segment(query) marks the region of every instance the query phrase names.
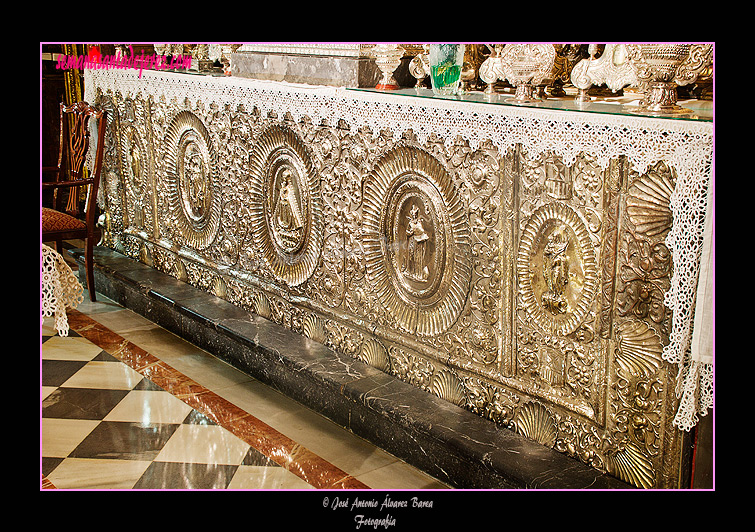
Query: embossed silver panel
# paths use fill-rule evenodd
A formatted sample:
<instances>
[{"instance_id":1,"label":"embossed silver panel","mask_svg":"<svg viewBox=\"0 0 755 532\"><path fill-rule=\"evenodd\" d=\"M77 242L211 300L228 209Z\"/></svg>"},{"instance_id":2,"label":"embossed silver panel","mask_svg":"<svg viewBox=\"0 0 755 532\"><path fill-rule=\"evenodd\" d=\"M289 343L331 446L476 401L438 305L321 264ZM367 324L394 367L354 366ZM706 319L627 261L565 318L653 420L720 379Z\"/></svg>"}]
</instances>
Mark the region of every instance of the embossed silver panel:
<instances>
[{"instance_id":1,"label":"embossed silver panel","mask_svg":"<svg viewBox=\"0 0 755 532\"><path fill-rule=\"evenodd\" d=\"M172 119L167 129L164 144L166 150L165 169L169 209L168 216L184 244L195 249L206 249L215 239L219 230L221 203L215 148L207 130L199 117L189 111L180 111Z\"/></svg>"},{"instance_id":2,"label":"embossed silver panel","mask_svg":"<svg viewBox=\"0 0 755 532\"><path fill-rule=\"evenodd\" d=\"M620 157L604 169L584 154L569 166L552 153L533 156L516 147L504 153L488 142L473 148L462 138L417 140L409 130L399 138L333 121L295 120L250 108L132 99L100 94L100 105L114 111L103 183L115 247L131 256L480 415L640 487L675 487L679 474L680 436L670 425L676 403L673 387L675 375L660 355L670 330L670 317L663 304L673 264L663 239L670 227L669 199L675 185L675 171L661 161L639 175Z\"/></svg>"},{"instance_id":3,"label":"embossed silver panel","mask_svg":"<svg viewBox=\"0 0 755 532\"><path fill-rule=\"evenodd\" d=\"M301 285L311 276L320 257L323 228L319 181L307 149L299 136L289 128L273 125L259 137L249 157L250 186L249 209L252 243L276 279L292 286Z\"/></svg>"},{"instance_id":4,"label":"embossed silver panel","mask_svg":"<svg viewBox=\"0 0 755 532\"><path fill-rule=\"evenodd\" d=\"M470 276L470 242L468 225L456 190L447 171L440 162L424 150L399 146L388 152L379 160L364 182L363 225L367 277L382 305L404 331L421 336L434 336L447 330L457 319L466 301Z\"/></svg>"}]
</instances>

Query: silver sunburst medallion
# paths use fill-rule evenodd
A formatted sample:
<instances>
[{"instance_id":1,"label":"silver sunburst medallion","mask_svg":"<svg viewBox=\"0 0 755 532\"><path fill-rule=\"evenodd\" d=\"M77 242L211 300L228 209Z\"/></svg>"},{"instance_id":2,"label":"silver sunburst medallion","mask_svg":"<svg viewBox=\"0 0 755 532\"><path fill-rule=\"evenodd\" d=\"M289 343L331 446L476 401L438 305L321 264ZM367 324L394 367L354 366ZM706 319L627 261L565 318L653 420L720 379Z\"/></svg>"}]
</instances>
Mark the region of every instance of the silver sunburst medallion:
<instances>
[{"instance_id":1,"label":"silver sunburst medallion","mask_svg":"<svg viewBox=\"0 0 755 532\"><path fill-rule=\"evenodd\" d=\"M251 231L254 244L275 278L291 286L301 285L312 275L319 259L322 243L323 223L322 204L317 176L309 151L300 137L288 127L276 125L271 127L262 134L250 156L250 193Z\"/></svg>"}]
</instances>

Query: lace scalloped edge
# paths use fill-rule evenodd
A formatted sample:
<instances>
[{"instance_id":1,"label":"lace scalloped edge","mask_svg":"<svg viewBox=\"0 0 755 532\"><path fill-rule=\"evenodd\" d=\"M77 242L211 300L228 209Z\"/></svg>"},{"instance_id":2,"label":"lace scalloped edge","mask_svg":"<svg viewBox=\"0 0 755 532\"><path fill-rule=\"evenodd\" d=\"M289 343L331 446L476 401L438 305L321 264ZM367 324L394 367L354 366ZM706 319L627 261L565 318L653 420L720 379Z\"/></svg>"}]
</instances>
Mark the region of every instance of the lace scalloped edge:
<instances>
[{"instance_id":1,"label":"lace scalloped edge","mask_svg":"<svg viewBox=\"0 0 755 532\"><path fill-rule=\"evenodd\" d=\"M674 270L664 304L673 313L669 344L664 349L664 360L678 364L683 361L691 341L695 298L707 200L706 192L710 178L713 154L713 128L711 123L618 115L585 114L580 112L487 105L442 99L430 99L349 89L247 79L192 76L160 71L86 70L85 75L86 98L95 99L98 89L103 94L119 94L123 97L142 97L184 105L228 107L243 104L248 111L255 107L262 113L274 112L281 116L288 114L296 121L304 117L319 123L339 116L353 131L367 126L373 131L389 130L400 135L410 130L422 141L437 135L449 144L460 137L474 149L488 140L504 151L520 144L528 153L538 154L550 151L562 157L566 165L572 164L581 153L593 156L604 169L612 159L625 156L637 172L642 173L661 159L677 170L677 184L670 203L674 223L665 241L673 256Z\"/></svg>"},{"instance_id":2,"label":"lace scalloped edge","mask_svg":"<svg viewBox=\"0 0 755 532\"><path fill-rule=\"evenodd\" d=\"M83 288L71 269L57 253L49 247L42 245L42 263L41 267L42 279L42 318L55 317L55 328L61 336L68 336L69 326L65 307L75 308L83 299Z\"/></svg>"},{"instance_id":3,"label":"lace scalloped edge","mask_svg":"<svg viewBox=\"0 0 755 532\"><path fill-rule=\"evenodd\" d=\"M679 407L672 423L681 430L688 431L698 423L700 417L708 414L714 403L714 364L696 361L692 361L686 370L681 371L678 380L677 395L680 399Z\"/></svg>"}]
</instances>

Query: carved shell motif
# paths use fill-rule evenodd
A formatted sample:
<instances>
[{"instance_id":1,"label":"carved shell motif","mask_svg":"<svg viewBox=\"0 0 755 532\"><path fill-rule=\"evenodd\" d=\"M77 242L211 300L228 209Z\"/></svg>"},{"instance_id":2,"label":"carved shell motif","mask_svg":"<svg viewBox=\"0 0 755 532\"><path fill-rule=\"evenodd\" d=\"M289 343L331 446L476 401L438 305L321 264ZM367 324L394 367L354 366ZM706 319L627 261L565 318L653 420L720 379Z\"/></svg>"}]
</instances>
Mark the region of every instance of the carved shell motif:
<instances>
[{"instance_id":1,"label":"carved shell motif","mask_svg":"<svg viewBox=\"0 0 755 532\"><path fill-rule=\"evenodd\" d=\"M663 349L659 335L645 323L640 321L632 321L621 324L618 329L616 335L618 343L616 355L616 361L620 368L628 374L635 375L647 378L653 375L660 369Z\"/></svg>"},{"instance_id":2,"label":"carved shell motif","mask_svg":"<svg viewBox=\"0 0 755 532\"><path fill-rule=\"evenodd\" d=\"M324 325L323 320L314 315L310 314L305 317L302 324L302 331L305 336L321 344L325 344L327 340L327 332Z\"/></svg>"},{"instance_id":3,"label":"carved shell motif","mask_svg":"<svg viewBox=\"0 0 755 532\"><path fill-rule=\"evenodd\" d=\"M464 387L459 378L451 371L444 369L437 372L433 377L431 385L431 391L439 397L459 406L463 406L466 402L466 396Z\"/></svg>"},{"instance_id":4,"label":"carved shell motif","mask_svg":"<svg viewBox=\"0 0 755 532\"><path fill-rule=\"evenodd\" d=\"M368 339L363 342L357 358L367 364L388 373L390 369L390 361L386 350L382 344L374 339Z\"/></svg>"},{"instance_id":5,"label":"carved shell motif","mask_svg":"<svg viewBox=\"0 0 755 532\"><path fill-rule=\"evenodd\" d=\"M626 482L644 488L652 488L654 481L654 469L652 463L648 457L644 455L639 447L634 444L630 443L614 453L609 454L606 458L607 469L609 473Z\"/></svg>"},{"instance_id":6,"label":"carved shell motif","mask_svg":"<svg viewBox=\"0 0 755 532\"><path fill-rule=\"evenodd\" d=\"M227 286L224 280L220 277L216 277L213 281L212 286L212 293L218 297L224 299L226 298L228 293Z\"/></svg>"},{"instance_id":7,"label":"carved shell motif","mask_svg":"<svg viewBox=\"0 0 755 532\"><path fill-rule=\"evenodd\" d=\"M639 231L649 236L656 236L670 229L672 222L672 214L670 208L671 196L674 190L674 177L672 172L662 161L653 169L643 176L630 188L627 203L627 212L631 221Z\"/></svg>"},{"instance_id":8,"label":"carved shell motif","mask_svg":"<svg viewBox=\"0 0 755 532\"><path fill-rule=\"evenodd\" d=\"M515 423L517 432L537 442L550 448L554 446L557 436L557 429L555 420L548 410L542 404L531 402L522 406L516 416Z\"/></svg>"},{"instance_id":9,"label":"carved shell motif","mask_svg":"<svg viewBox=\"0 0 755 532\"><path fill-rule=\"evenodd\" d=\"M256 314L267 319L270 319L272 315L270 304L266 296L260 293L254 296L252 302L251 307L251 311Z\"/></svg>"}]
</instances>

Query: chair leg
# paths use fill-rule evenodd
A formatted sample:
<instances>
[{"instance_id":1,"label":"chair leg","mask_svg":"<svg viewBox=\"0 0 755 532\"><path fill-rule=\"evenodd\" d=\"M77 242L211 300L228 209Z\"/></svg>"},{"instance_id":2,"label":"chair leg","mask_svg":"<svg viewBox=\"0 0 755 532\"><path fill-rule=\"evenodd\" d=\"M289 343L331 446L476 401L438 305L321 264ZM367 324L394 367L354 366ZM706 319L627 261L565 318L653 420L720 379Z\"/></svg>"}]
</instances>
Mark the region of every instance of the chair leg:
<instances>
[{"instance_id":1,"label":"chair leg","mask_svg":"<svg viewBox=\"0 0 755 532\"><path fill-rule=\"evenodd\" d=\"M96 303L96 295L93 271L93 238L87 238L86 243L85 261L86 275L87 287L89 291L91 301Z\"/></svg>"}]
</instances>

